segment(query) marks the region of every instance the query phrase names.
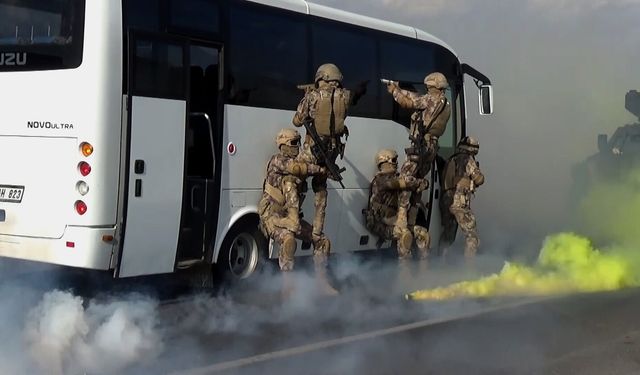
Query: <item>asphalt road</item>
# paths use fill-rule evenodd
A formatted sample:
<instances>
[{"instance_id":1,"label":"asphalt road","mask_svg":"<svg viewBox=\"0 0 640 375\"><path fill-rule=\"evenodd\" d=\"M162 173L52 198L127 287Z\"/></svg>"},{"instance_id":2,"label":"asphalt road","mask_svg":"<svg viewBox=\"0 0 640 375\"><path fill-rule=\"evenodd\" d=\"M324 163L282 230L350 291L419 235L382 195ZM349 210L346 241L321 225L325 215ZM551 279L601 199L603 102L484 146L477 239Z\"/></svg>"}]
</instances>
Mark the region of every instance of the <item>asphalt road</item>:
<instances>
[{"instance_id":1,"label":"asphalt road","mask_svg":"<svg viewBox=\"0 0 640 375\"><path fill-rule=\"evenodd\" d=\"M297 292L291 300L283 303L279 298L278 276L267 276L221 294L190 288L171 292L156 280L138 283L142 288L124 284L108 292L102 291L86 300L119 300L123 291L134 290L138 293L150 290L159 305L148 312L161 342L151 344L159 355L137 361L118 372L124 374L479 374L640 374L640 288L615 292L536 299L527 298L464 300L425 303L402 301L403 292L468 279L499 269L498 264L486 264L484 269L469 271L456 266L446 267L435 266L426 270L416 267L409 283L401 283L394 263L341 259L340 265L334 269L335 281L343 293L338 297L323 297L314 293L313 278L301 271L297 278ZM52 283L38 276L33 283L47 290ZM100 279L93 285L103 285Z\"/></svg>"},{"instance_id":2,"label":"asphalt road","mask_svg":"<svg viewBox=\"0 0 640 375\"><path fill-rule=\"evenodd\" d=\"M233 359L229 358L174 373L185 374L307 374L636 374L640 373L640 290L634 289L611 293L561 297L535 302L519 300L494 302L477 303L473 309L446 316L403 323L373 330L363 330L355 335L337 335L332 339L324 338L282 348L264 342L254 348L254 353ZM217 341L217 337L209 337L203 344L208 340ZM416 306L407 307L415 312Z\"/></svg>"}]
</instances>

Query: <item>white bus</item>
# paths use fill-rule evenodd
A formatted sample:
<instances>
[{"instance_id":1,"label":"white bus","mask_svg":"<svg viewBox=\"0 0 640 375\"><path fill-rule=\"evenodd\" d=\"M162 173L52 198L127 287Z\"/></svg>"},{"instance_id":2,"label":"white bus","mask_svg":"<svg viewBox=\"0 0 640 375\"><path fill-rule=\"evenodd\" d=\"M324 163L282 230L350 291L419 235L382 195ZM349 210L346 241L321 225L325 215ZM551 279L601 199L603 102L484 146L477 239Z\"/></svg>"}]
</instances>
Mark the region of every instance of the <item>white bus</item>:
<instances>
[{"instance_id":1,"label":"white bus","mask_svg":"<svg viewBox=\"0 0 640 375\"><path fill-rule=\"evenodd\" d=\"M291 126L292 115L303 94L295 85L309 83L320 64L333 61L343 71L345 88L367 90L348 114L347 125L351 133L343 160L345 189L330 181L326 229L334 252L376 249L376 239L366 229L361 211L367 205L369 183L375 171L373 157L380 148L395 148L401 154L408 143L407 130L410 112L397 107L378 78L417 82L412 88L422 91L424 74L440 70L450 81L449 98L454 110L446 133L441 139L441 156L446 157L466 130L464 74L472 76L480 88L479 99L484 112L491 112L491 87L488 78L460 61L443 41L414 28L353 14L298 0L0 0L0 256L112 272L115 278L167 273L202 262L242 279L251 275L262 258L275 256L275 251L259 232L257 210L267 159L276 151L274 137L280 128ZM437 239L440 223L437 201L439 186L434 173L432 188L426 192L427 210L419 217ZM303 212L309 217L313 215L312 199L306 200ZM309 246L302 244L299 255L310 254Z\"/></svg>"}]
</instances>

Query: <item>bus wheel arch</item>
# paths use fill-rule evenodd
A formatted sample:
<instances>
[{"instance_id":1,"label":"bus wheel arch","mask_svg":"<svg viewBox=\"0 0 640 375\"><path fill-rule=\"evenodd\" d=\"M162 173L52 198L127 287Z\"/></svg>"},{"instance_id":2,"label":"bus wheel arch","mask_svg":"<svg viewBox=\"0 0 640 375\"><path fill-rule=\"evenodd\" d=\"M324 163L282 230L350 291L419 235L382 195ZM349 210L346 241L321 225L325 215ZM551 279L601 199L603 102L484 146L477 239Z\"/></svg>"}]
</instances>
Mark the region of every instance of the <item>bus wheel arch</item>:
<instances>
[{"instance_id":1,"label":"bus wheel arch","mask_svg":"<svg viewBox=\"0 0 640 375\"><path fill-rule=\"evenodd\" d=\"M219 250L216 261L214 265L214 273L218 276L231 281L237 281L247 279L251 277L261 269L265 262L268 256L268 251L269 241L259 229L259 218L257 214L253 213L249 213L237 220L226 233Z\"/></svg>"}]
</instances>

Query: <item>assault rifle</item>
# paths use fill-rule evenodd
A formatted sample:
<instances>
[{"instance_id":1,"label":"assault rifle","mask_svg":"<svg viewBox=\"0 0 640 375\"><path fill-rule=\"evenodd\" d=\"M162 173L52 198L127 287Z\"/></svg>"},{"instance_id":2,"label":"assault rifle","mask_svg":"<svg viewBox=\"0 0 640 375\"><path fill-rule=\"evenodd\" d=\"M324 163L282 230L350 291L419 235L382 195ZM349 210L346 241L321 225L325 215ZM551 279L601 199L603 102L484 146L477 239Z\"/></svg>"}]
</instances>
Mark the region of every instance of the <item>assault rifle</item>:
<instances>
[{"instance_id":1,"label":"assault rifle","mask_svg":"<svg viewBox=\"0 0 640 375\"><path fill-rule=\"evenodd\" d=\"M334 160L336 155L330 155L328 151L325 147L325 143L321 139L312 123L314 120L307 120L302 123L306 129L307 133L313 140L314 144L311 148L311 152L319 163L325 166L331 178L339 183L344 190L345 186L342 182L343 179L340 173L345 172L346 168L341 168L336 165Z\"/></svg>"},{"instance_id":2,"label":"assault rifle","mask_svg":"<svg viewBox=\"0 0 640 375\"><path fill-rule=\"evenodd\" d=\"M418 135L409 134L409 139L413 145L410 147L405 149L405 153L408 155L418 155L424 153L426 148L425 139L426 134L429 129L424 126L422 113L419 113L419 117L417 120L418 124L417 125Z\"/></svg>"},{"instance_id":3,"label":"assault rifle","mask_svg":"<svg viewBox=\"0 0 640 375\"><path fill-rule=\"evenodd\" d=\"M305 92L305 94L314 89L315 88L315 84L313 83L309 83L311 84L305 84L297 85L296 87L301 90L304 90Z\"/></svg>"}]
</instances>

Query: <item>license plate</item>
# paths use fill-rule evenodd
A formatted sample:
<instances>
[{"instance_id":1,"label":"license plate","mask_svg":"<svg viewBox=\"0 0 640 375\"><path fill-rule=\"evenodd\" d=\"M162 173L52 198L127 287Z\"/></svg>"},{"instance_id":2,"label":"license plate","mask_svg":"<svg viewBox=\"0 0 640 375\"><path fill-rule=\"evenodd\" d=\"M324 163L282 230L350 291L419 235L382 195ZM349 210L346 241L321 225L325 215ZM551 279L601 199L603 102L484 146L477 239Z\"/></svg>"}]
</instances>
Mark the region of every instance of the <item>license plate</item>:
<instances>
[{"instance_id":1,"label":"license plate","mask_svg":"<svg viewBox=\"0 0 640 375\"><path fill-rule=\"evenodd\" d=\"M0 185L0 202L20 203L22 201L24 193L24 186L6 185Z\"/></svg>"}]
</instances>

